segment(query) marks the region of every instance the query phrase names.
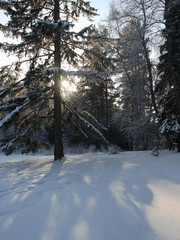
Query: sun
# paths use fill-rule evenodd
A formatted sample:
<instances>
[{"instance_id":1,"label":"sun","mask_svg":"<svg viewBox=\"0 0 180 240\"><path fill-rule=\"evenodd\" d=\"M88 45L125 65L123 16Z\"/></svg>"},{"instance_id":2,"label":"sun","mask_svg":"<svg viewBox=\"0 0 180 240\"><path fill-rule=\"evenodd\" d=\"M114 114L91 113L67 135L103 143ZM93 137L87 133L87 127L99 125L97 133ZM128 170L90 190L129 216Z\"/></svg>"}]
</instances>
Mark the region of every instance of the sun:
<instances>
[{"instance_id":1,"label":"sun","mask_svg":"<svg viewBox=\"0 0 180 240\"><path fill-rule=\"evenodd\" d=\"M62 89L66 92L70 92L68 93L75 92L77 90L76 87L77 86L73 83L68 82L70 81L64 80L61 82Z\"/></svg>"},{"instance_id":2,"label":"sun","mask_svg":"<svg viewBox=\"0 0 180 240\"><path fill-rule=\"evenodd\" d=\"M64 80L62 82L62 87L66 89L70 87L70 85L68 81Z\"/></svg>"}]
</instances>

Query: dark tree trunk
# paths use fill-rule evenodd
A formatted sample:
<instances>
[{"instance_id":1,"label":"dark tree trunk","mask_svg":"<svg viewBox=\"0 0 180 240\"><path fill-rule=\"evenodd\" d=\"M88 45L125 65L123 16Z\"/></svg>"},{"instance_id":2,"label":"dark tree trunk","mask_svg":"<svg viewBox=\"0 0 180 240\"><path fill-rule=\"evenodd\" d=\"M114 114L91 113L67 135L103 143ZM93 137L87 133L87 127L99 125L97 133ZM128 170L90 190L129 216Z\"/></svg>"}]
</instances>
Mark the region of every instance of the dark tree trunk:
<instances>
[{"instance_id":1,"label":"dark tree trunk","mask_svg":"<svg viewBox=\"0 0 180 240\"><path fill-rule=\"evenodd\" d=\"M106 112L106 120L109 120L109 112L108 99L108 85L107 80L106 78L105 85L105 104L106 108L105 106Z\"/></svg>"},{"instance_id":2,"label":"dark tree trunk","mask_svg":"<svg viewBox=\"0 0 180 240\"><path fill-rule=\"evenodd\" d=\"M177 140L177 151L180 152L180 133L178 133Z\"/></svg>"},{"instance_id":3,"label":"dark tree trunk","mask_svg":"<svg viewBox=\"0 0 180 240\"><path fill-rule=\"evenodd\" d=\"M104 118L104 85L101 79L100 90L100 117L102 121Z\"/></svg>"},{"instance_id":4,"label":"dark tree trunk","mask_svg":"<svg viewBox=\"0 0 180 240\"><path fill-rule=\"evenodd\" d=\"M60 74L56 74L55 76L54 83L54 160L60 160L64 156L62 138L62 124L61 105L61 87L60 83L61 79L60 78ZM59 31L55 34L54 43L54 59L55 67L59 68L60 70L61 66L61 57L60 52L61 48L60 39L61 35ZM56 22L60 17L59 0L54 0L55 5L54 8L54 22Z\"/></svg>"},{"instance_id":5,"label":"dark tree trunk","mask_svg":"<svg viewBox=\"0 0 180 240\"><path fill-rule=\"evenodd\" d=\"M150 88L150 92L152 105L156 114L156 118L157 117L159 113L156 102L154 90L153 81L152 69L152 65L150 59L147 47L144 37L142 37L142 44L144 49L144 53L147 65L149 78Z\"/></svg>"}]
</instances>

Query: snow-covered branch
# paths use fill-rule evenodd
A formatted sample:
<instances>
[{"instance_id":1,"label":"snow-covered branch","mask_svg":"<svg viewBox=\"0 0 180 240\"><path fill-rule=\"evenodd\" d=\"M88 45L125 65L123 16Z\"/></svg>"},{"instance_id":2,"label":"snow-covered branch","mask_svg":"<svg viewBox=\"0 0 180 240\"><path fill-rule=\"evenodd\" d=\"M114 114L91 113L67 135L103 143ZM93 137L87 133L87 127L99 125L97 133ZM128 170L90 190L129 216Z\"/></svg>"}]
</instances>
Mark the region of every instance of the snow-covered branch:
<instances>
[{"instance_id":1,"label":"snow-covered branch","mask_svg":"<svg viewBox=\"0 0 180 240\"><path fill-rule=\"evenodd\" d=\"M112 74L111 73L110 71L101 71L103 72L97 71L89 71L81 70L79 71L66 71L65 74L71 76L79 76L90 77L101 78L108 77Z\"/></svg>"},{"instance_id":2,"label":"snow-covered branch","mask_svg":"<svg viewBox=\"0 0 180 240\"><path fill-rule=\"evenodd\" d=\"M160 133L162 134L170 132L174 132L179 133L180 131L180 126L177 120L178 119L173 119L175 120L171 119L168 118L166 119L162 122L162 124L160 128Z\"/></svg>"},{"instance_id":3,"label":"snow-covered branch","mask_svg":"<svg viewBox=\"0 0 180 240\"><path fill-rule=\"evenodd\" d=\"M20 111L29 103L24 103L24 104L15 108L15 110L14 110L10 113L5 116L0 122L0 127L2 127L6 124L12 121L13 118L20 113Z\"/></svg>"}]
</instances>

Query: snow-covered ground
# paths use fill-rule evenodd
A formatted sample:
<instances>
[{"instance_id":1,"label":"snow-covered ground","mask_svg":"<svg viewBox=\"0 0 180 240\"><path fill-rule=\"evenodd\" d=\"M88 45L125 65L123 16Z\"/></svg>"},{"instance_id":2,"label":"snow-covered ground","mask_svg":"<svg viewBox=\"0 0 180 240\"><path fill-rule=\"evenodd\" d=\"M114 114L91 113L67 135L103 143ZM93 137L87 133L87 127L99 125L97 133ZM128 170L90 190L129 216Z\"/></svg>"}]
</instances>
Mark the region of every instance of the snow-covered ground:
<instances>
[{"instance_id":1,"label":"snow-covered ground","mask_svg":"<svg viewBox=\"0 0 180 240\"><path fill-rule=\"evenodd\" d=\"M0 239L5 240L180 240L180 154L178 153L165 151L160 153L159 157L152 156L150 152L124 152L114 155L100 153L92 154L91 153L80 155L67 155L64 162L53 162L53 156L44 155L34 156L17 155L8 156L0 155Z\"/></svg>"}]
</instances>

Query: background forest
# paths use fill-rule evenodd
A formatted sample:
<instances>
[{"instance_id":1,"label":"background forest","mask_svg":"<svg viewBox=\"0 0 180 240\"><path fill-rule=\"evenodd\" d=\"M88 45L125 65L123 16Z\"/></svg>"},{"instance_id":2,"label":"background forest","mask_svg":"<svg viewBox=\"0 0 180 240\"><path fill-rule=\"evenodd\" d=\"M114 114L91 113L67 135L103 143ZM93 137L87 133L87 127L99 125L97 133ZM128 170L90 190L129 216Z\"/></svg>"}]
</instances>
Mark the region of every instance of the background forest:
<instances>
[{"instance_id":1,"label":"background forest","mask_svg":"<svg viewBox=\"0 0 180 240\"><path fill-rule=\"evenodd\" d=\"M98 149L106 148L110 145L115 145L124 150L149 150L155 147L172 149L175 144L180 152L180 77L180 0L121 0L113 1L110 6L108 17L97 26L92 24L78 32L74 32L74 27L83 14L90 19L98 13L87 1L38 1L21 1L0 1L0 8L8 17L8 22L0 25L0 29L6 37L13 40L0 43L0 49L8 54L16 56L16 61L0 68L0 126L1 146L6 155L20 148L24 154L30 151L35 152L41 147L45 147L49 149L54 145L61 148L61 152L57 153L55 148L55 159L61 158L63 154L63 147L81 146L87 148L93 145Z\"/></svg>"}]
</instances>

